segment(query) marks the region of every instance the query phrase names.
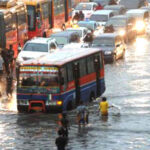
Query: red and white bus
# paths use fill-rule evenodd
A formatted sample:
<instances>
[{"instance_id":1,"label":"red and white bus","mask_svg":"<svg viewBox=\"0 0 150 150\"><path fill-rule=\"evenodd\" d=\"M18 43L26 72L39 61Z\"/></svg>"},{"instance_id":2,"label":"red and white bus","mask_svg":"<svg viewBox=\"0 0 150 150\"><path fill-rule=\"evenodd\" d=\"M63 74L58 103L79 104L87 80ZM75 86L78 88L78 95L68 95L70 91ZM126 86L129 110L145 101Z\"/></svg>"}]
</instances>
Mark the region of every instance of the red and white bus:
<instances>
[{"instance_id":1,"label":"red and white bus","mask_svg":"<svg viewBox=\"0 0 150 150\"><path fill-rule=\"evenodd\" d=\"M48 55L32 60L25 61L20 67L18 72L17 99L17 105L19 113L24 111L27 112L35 110L46 112L54 111L59 112L72 109L78 105L79 105L80 101L86 102L91 101L95 98L102 95L105 90L104 73L104 63L102 51L98 49L92 48L80 48L78 49L69 49L59 50L52 53Z\"/></svg>"},{"instance_id":2,"label":"red and white bus","mask_svg":"<svg viewBox=\"0 0 150 150\"><path fill-rule=\"evenodd\" d=\"M60 30L64 24L67 26L69 26L69 21L71 18L72 7L74 7L78 2L79 4L80 0L18 0L24 2L27 8L28 18L28 33L29 39L30 39L36 36L48 36L53 32L54 32L58 29ZM83 0L86 1L88 0Z\"/></svg>"},{"instance_id":3,"label":"red and white bus","mask_svg":"<svg viewBox=\"0 0 150 150\"><path fill-rule=\"evenodd\" d=\"M25 42L28 38L27 27L27 18L26 9L24 5L24 3L20 2L13 1L9 1L5 0L7 1L0 1L0 48L4 49L5 48L9 48L9 45L12 45L15 52L15 58L17 55L18 45L23 46Z\"/></svg>"}]
</instances>

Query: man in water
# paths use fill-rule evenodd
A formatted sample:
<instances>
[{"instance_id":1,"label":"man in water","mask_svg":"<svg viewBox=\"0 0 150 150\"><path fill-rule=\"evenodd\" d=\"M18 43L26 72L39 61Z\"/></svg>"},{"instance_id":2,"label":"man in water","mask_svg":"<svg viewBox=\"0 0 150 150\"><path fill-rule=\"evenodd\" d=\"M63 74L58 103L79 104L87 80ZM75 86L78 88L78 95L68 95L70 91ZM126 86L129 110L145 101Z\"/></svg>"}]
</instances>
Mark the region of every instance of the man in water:
<instances>
[{"instance_id":1,"label":"man in water","mask_svg":"<svg viewBox=\"0 0 150 150\"><path fill-rule=\"evenodd\" d=\"M82 100L80 103L80 106L77 107L77 120L79 125L84 124L82 125L88 124L88 119L89 113L88 108L84 105L83 104Z\"/></svg>"},{"instance_id":2,"label":"man in water","mask_svg":"<svg viewBox=\"0 0 150 150\"><path fill-rule=\"evenodd\" d=\"M63 134L64 137L68 137L68 133L69 121L67 118L67 114L64 112L63 111L62 116L61 121L60 119L61 126L60 130L62 130Z\"/></svg>"},{"instance_id":3,"label":"man in water","mask_svg":"<svg viewBox=\"0 0 150 150\"><path fill-rule=\"evenodd\" d=\"M102 116L108 116L108 112L109 104L108 105L107 98L105 97L103 97L102 100L99 105L99 108Z\"/></svg>"},{"instance_id":4,"label":"man in water","mask_svg":"<svg viewBox=\"0 0 150 150\"><path fill-rule=\"evenodd\" d=\"M57 150L65 150L65 148L67 144L68 139L65 137L63 137L63 134L61 130L58 130L58 135L60 135L56 138L55 143L57 147Z\"/></svg>"}]
</instances>

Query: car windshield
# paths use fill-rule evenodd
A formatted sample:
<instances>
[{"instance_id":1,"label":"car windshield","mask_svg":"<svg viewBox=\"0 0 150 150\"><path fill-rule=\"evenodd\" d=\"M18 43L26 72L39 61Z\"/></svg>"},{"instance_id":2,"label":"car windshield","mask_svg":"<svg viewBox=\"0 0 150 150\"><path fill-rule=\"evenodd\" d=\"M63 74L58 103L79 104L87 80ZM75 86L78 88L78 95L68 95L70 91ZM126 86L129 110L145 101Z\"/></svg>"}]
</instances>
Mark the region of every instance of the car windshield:
<instances>
[{"instance_id":1,"label":"car windshield","mask_svg":"<svg viewBox=\"0 0 150 150\"><path fill-rule=\"evenodd\" d=\"M78 25L81 27L85 27L91 30L95 30L97 28L96 24L88 23L82 23L78 22Z\"/></svg>"},{"instance_id":2,"label":"car windshield","mask_svg":"<svg viewBox=\"0 0 150 150\"><path fill-rule=\"evenodd\" d=\"M137 11L137 13L127 12L126 15L127 13L127 17L132 18L132 17L137 18L142 18L143 16L143 14L142 13L138 13Z\"/></svg>"},{"instance_id":3,"label":"car windshield","mask_svg":"<svg viewBox=\"0 0 150 150\"><path fill-rule=\"evenodd\" d=\"M56 39L57 44L60 45L64 45L69 43L67 37L57 36L51 36L55 39Z\"/></svg>"},{"instance_id":4,"label":"car windshield","mask_svg":"<svg viewBox=\"0 0 150 150\"><path fill-rule=\"evenodd\" d=\"M110 0L93 0L93 1L98 3L99 4L103 6L108 5Z\"/></svg>"},{"instance_id":5,"label":"car windshield","mask_svg":"<svg viewBox=\"0 0 150 150\"><path fill-rule=\"evenodd\" d=\"M77 30L69 29L66 31L70 32L68 31L73 32L77 32L81 38L82 36L82 30Z\"/></svg>"},{"instance_id":6,"label":"car windshield","mask_svg":"<svg viewBox=\"0 0 150 150\"><path fill-rule=\"evenodd\" d=\"M102 21L106 22L108 20L108 16L106 15L92 15L90 19L94 21Z\"/></svg>"},{"instance_id":7,"label":"car windshield","mask_svg":"<svg viewBox=\"0 0 150 150\"><path fill-rule=\"evenodd\" d=\"M140 7L140 4L142 4L141 0L121 0L120 3L122 5L123 5L128 9L135 9ZM145 4L141 5L141 6L145 6L143 5ZM144 1L143 2L144 4Z\"/></svg>"},{"instance_id":8,"label":"car windshield","mask_svg":"<svg viewBox=\"0 0 150 150\"><path fill-rule=\"evenodd\" d=\"M90 4L85 4L87 3L83 4L78 4L75 8L75 10L91 10L92 9L92 5Z\"/></svg>"},{"instance_id":9,"label":"car windshield","mask_svg":"<svg viewBox=\"0 0 150 150\"><path fill-rule=\"evenodd\" d=\"M92 47L106 46L114 46L114 39L110 38L96 38L93 40Z\"/></svg>"},{"instance_id":10,"label":"car windshield","mask_svg":"<svg viewBox=\"0 0 150 150\"><path fill-rule=\"evenodd\" d=\"M27 51L38 52L48 52L48 44L32 43L27 43L23 49L23 51Z\"/></svg>"},{"instance_id":11,"label":"car windshield","mask_svg":"<svg viewBox=\"0 0 150 150\"><path fill-rule=\"evenodd\" d=\"M113 25L115 27L119 27L126 26L126 19L121 19L115 18L117 19L111 19L106 23L106 27L107 26ZM117 23L116 24L116 22L117 22Z\"/></svg>"}]
</instances>

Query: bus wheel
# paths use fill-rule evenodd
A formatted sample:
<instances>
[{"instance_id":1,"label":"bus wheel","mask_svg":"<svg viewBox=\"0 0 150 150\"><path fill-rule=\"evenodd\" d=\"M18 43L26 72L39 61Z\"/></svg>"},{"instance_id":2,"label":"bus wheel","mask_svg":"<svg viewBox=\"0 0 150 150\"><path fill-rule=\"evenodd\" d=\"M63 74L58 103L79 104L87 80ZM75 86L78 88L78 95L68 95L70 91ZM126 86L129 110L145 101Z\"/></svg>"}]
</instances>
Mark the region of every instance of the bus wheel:
<instances>
[{"instance_id":1,"label":"bus wheel","mask_svg":"<svg viewBox=\"0 0 150 150\"><path fill-rule=\"evenodd\" d=\"M72 110L73 108L72 101L70 101L67 105L67 110Z\"/></svg>"},{"instance_id":2,"label":"bus wheel","mask_svg":"<svg viewBox=\"0 0 150 150\"><path fill-rule=\"evenodd\" d=\"M44 32L43 35L43 37L47 37L46 32Z\"/></svg>"},{"instance_id":3,"label":"bus wheel","mask_svg":"<svg viewBox=\"0 0 150 150\"><path fill-rule=\"evenodd\" d=\"M91 92L89 100L91 103L95 98L95 93L93 92Z\"/></svg>"}]
</instances>

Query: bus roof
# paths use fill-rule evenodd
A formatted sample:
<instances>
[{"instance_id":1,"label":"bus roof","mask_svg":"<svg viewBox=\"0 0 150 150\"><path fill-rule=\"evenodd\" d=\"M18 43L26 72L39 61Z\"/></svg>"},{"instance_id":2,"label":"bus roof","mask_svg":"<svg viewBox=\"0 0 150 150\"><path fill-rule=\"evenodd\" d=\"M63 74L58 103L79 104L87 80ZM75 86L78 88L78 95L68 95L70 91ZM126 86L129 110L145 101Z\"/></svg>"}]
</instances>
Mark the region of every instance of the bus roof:
<instances>
[{"instance_id":1,"label":"bus roof","mask_svg":"<svg viewBox=\"0 0 150 150\"><path fill-rule=\"evenodd\" d=\"M27 5L37 5L39 3L43 3L49 1L47 0L18 0L23 2Z\"/></svg>"},{"instance_id":2,"label":"bus roof","mask_svg":"<svg viewBox=\"0 0 150 150\"><path fill-rule=\"evenodd\" d=\"M29 65L43 65L48 66L46 65L51 65L56 66L54 65L60 66L74 60L76 60L85 56L86 56L102 51L98 48L81 48L75 49L77 48L72 49L68 48L70 49L65 48L67 49L60 50L56 50L55 52L42 56L38 58L25 61L24 61L22 65L28 66Z\"/></svg>"}]
</instances>

